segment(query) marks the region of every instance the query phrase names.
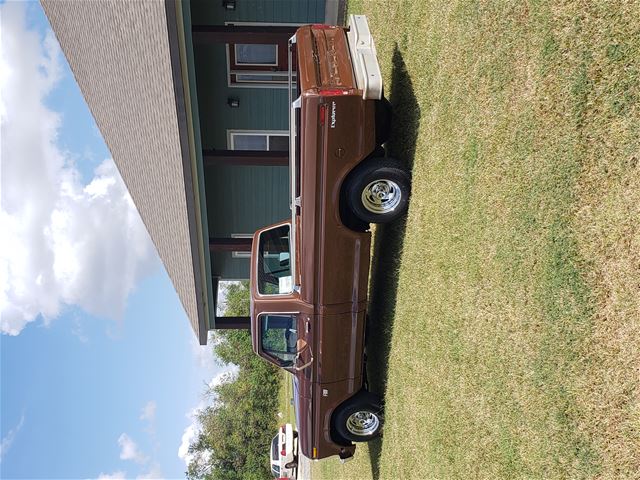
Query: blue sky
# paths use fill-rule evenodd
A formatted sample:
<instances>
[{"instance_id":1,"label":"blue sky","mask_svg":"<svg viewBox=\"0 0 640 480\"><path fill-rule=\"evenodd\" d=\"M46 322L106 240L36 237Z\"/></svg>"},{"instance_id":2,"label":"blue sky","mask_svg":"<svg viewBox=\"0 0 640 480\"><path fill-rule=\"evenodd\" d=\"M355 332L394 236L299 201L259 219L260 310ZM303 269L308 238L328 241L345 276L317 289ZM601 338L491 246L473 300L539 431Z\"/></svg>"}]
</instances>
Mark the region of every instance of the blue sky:
<instances>
[{"instance_id":1,"label":"blue sky","mask_svg":"<svg viewBox=\"0 0 640 480\"><path fill-rule=\"evenodd\" d=\"M192 413L202 402L206 386L224 370L215 364L209 348L199 346L172 285L129 198L104 143L38 3L1 3L0 116L2 123L2 215L0 219L0 306L2 310L0 420L1 428L0 477L5 478L184 478L184 450L195 430Z\"/></svg>"}]
</instances>

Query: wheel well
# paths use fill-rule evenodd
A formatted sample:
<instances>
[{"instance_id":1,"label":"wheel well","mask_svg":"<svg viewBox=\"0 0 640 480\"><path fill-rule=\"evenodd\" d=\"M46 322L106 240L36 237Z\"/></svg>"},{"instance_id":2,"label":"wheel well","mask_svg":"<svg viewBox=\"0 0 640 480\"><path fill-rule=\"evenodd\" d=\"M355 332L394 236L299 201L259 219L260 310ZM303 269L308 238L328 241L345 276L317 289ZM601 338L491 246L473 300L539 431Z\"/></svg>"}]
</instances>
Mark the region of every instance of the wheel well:
<instances>
[{"instance_id":1,"label":"wheel well","mask_svg":"<svg viewBox=\"0 0 640 480\"><path fill-rule=\"evenodd\" d=\"M343 437L338 433L335 425L335 421L336 413L347 406L362 392L366 390L362 389L355 393L350 397L345 400L333 409L331 414L330 427L330 434L331 438L337 445L344 446L351 446L353 443Z\"/></svg>"},{"instance_id":2,"label":"wheel well","mask_svg":"<svg viewBox=\"0 0 640 480\"><path fill-rule=\"evenodd\" d=\"M357 175L358 167L363 163L372 158L380 158L385 157L385 151L382 146L378 146L364 159L353 168L346 176L342 183L340 191L339 210L341 222L349 229L359 232L363 232L369 229L369 223L363 221L349 208L346 195L346 187L353 175Z\"/></svg>"},{"instance_id":3,"label":"wheel well","mask_svg":"<svg viewBox=\"0 0 640 480\"><path fill-rule=\"evenodd\" d=\"M341 446L348 446L353 445L351 441L341 436L338 432L336 426L336 415L343 409L347 408L352 404L363 400L363 397L371 399L371 397L377 398L377 403L383 404L383 400L378 395L368 391L364 386L358 391L335 407L331 413L330 428L330 436L335 443Z\"/></svg>"}]
</instances>

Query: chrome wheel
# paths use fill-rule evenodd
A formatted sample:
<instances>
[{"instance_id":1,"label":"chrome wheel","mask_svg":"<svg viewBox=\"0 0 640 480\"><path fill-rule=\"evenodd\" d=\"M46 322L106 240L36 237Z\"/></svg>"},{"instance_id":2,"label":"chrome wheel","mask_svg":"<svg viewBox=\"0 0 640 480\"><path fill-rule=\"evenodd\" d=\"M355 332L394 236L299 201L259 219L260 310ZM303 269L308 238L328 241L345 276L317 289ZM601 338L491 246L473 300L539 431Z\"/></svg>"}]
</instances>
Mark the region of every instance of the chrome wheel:
<instances>
[{"instance_id":1,"label":"chrome wheel","mask_svg":"<svg viewBox=\"0 0 640 480\"><path fill-rule=\"evenodd\" d=\"M400 186L393 181L385 179L380 179L369 183L363 190L361 197L363 207L370 212L377 214L384 214L393 211L400 204L402 196Z\"/></svg>"},{"instance_id":2,"label":"chrome wheel","mask_svg":"<svg viewBox=\"0 0 640 480\"><path fill-rule=\"evenodd\" d=\"M380 419L375 413L368 411L357 411L349 416L346 423L346 428L351 434L364 437L372 435L376 433L380 425Z\"/></svg>"}]
</instances>

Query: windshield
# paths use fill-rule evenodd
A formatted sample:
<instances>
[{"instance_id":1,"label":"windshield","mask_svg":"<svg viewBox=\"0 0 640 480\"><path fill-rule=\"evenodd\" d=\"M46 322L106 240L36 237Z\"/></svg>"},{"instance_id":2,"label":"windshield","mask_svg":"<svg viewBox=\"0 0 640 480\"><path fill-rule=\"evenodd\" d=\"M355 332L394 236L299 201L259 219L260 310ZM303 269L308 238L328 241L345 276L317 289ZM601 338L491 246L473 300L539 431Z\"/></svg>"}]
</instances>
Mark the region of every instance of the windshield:
<instances>
[{"instance_id":1,"label":"windshield","mask_svg":"<svg viewBox=\"0 0 640 480\"><path fill-rule=\"evenodd\" d=\"M295 317L292 315L277 315L269 314L260 316L260 325L261 329L260 336L263 351L267 354L274 358L281 367L289 367L293 366L297 351L297 332L295 322Z\"/></svg>"},{"instance_id":2,"label":"windshield","mask_svg":"<svg viewBox=\"0 0 640 480\"><path fill-rule=\"evenodd\" d=\"M278 442L279 435L277 435L272 439L271 446L271 457L272 461L277 461L279 457ZM277 466L274 467L278 468Z\"/></svg>"},{"instance_id":3,"label":"windshield","mask_svg":"<svg viewBox=\"0 0 640 480\"><path fill-rule=\"evenodd\" d=\"M292 292L292 282L289 235L290 229L289 225L283 225L261 233L259 241L258 266L258 292L263 295L272 295L287 294Z\"/></svg>"}]
</instances>

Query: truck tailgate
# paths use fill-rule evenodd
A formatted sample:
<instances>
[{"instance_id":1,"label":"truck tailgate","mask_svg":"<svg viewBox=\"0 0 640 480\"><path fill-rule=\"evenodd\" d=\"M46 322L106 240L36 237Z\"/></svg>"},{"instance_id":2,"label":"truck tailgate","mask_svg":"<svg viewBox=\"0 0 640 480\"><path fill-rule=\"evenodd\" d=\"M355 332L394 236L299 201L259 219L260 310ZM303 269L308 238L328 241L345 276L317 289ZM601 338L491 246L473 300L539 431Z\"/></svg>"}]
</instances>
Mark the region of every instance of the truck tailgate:
<instances>
[{"instance_id":1,"label":"truck tailgate","mask_svg":"<svg viewBox=\"0 0 640 480\"><path fill-rule=\"evenodd\" d=\"M298 52L313 52L312 56L304 55L308 58L302 58L298 53L298 77L301 83L301 90L304 91L310 88L323 89L337 88L346 89L357 88L351 61L348 43L344 29L340 27L315 26L306 26L298 30L297 34Z\"/></svg>"}]
</instances>

